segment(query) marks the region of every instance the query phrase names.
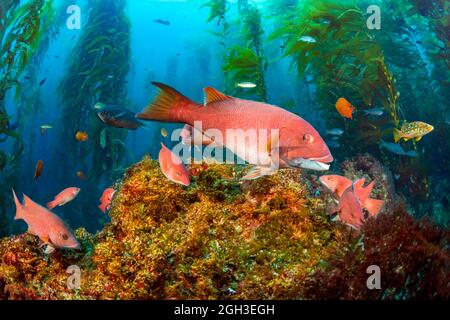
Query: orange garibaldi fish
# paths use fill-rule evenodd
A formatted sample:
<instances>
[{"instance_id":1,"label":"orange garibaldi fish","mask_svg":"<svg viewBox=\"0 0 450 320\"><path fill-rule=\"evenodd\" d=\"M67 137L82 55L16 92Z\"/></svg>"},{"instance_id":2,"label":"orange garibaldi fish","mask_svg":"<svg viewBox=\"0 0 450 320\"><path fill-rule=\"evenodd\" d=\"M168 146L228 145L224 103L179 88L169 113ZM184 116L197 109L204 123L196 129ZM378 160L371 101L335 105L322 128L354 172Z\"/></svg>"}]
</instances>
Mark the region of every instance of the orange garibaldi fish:
<instances>
[{"instance_id":1,"label":"orange garibaldi fish","mask_svg":"<svg viewBox=\"0 0 450 320\"><path fill-rule=\"evenodd\" d=\"M292 113L279 107L260 102L240 99L228 96L210 87L204 89L205 95L205 104L201 105L192 101L174 89L162 83L153 82L161 91L154 101L141 113L136 116L141 119L180 123L195 126L195 122L201 121L203 134L210 129L221 133L223 141L214 140L214 145L225 147L250 164L256 165L244 179L254 179L264 175L271 174L276 171L272 165L276 156L279 161L279 167L299 167L316 170L328 170L329 164L333 158L327 146L319 134L307 121ZM256 144L245 137L244 143L239 138L235 139L226 136L228 129L244 131L254 130L258 133L263 129L267 131L267 136ZM278 137L272 136L272 130L278 130ZM271 146L279 145L277 150Z\"/></svg>"},{"instance_id":2,"label":"orange garibaldi fish","mask_svg":"<svg viewBox=\"0 0 450 320\"><path fill-rule=\"evenodd\" d=\"M336 103L336 108L339 114L344 117L350 119L352 119L352 115L355 110L354 106L348 101L344 98L339 98Z\"/></svg>"},{"instance_id":3,"label":"orange garibaldi fish","mask_svg":"<svg viewBox=\"0 0 450 320\"><path fill-rule=\"evenodd\" d=\"M24 194L24 204L20 203L14 190L12 190L16 208L15 220L23 219L27 223L28 227L28 232L39 237L45 244L49 244L56 248L78 248L79 244L71 232L61 219L53 213L33 201Z\"/></svg>"}]
</instances>

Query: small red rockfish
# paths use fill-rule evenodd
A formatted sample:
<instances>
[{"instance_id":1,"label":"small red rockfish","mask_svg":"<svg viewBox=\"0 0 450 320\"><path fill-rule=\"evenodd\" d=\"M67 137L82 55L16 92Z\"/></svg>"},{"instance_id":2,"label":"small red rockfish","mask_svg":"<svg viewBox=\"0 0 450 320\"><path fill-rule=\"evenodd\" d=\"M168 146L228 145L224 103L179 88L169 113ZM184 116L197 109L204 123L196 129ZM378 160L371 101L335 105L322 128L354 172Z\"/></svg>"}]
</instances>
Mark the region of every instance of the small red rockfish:
<instances>
[{"instance_id":1,"label":"small red rockfish","mask_svg":"<svg viewBox=\"0 0 450 320\"><path fill-rule=\"evenodd\" d=\"M188 187L190 183L189 176L189 172L183 164L182 160L177 156L170 151L162 142L161 144L162 148L160 152L158 157L161 169L163 173L170 181L184 185Z\"/></svg>"},{"instance_id":2,"label":"small red rockfish","mask_svg":"<svg viewBox=\"0 0 450 320\"><path fill-rule=\"evenodd\" d=\"M333 158L327 146L319 134L308 122L296 115L284 109L264 103L240 99L228 96L210 87L205 89L205 105L198 104L189 99L171 87L161 83L153 82L161 91L155 100L141 113L136 116L142 119L169 122L183 123L195 127L198 121L202 126L201 132L207 135L211 131L220 133L222 142L214 138L214 142L217 147L225 147L236 155L250 164L256 165L255 169L242 179L255 179L264 175L273 174L279 167L298 167L316 170L328 170L329 164ZM255 132L260 139L255 143L246 135L250 132ZM279 134L273 136L274 131Z\"/></svg>"},{"instance_id":3,"label":"small red rockfish","mask_svg":"<svg viewBox=\"0 0 450 320\"><path fill-rule=\"evenodd\" d=\"M19 201L14 190L12 190L16 208L15 220L23 219L27 223L28 227L28 232L39 237L45 244L48 244L56 248L79 248L79 244L69 229L61 219L50 211L31 200L31 199L24 194L24 205Z\"/></svg>"},{"instance_id":4,"label":"small red rockfish","mask_svg":"<svg viewBox=\"0 0 450 320\"><path fill-rule=\"evenodd\" d=\"M338 200L342 197L344 192L353 185L354 192L360 202L362 207L367 210L370 216L373 217L377 216L381 209L385 201L370 198L370 195L373 189L375 182L373 181L368 185L364 188L365 179L361 178L355 181L354 183L349 179L345 177L337 175L324 175L319 178L320 182L326 187L333 193L335 194Z\"/></svg>"},{"instance_id":5,"label":"small red rockfish","mask_svg":"<svg viewBox=\"0 0 450 320\"><path fill-rule=\"evenodd\" d=\"M361 204L359 200L355 194L353 187L349 187L343 194L339 202L338 210L339 220L356 229L360 229L365 220L364 217L363 210Z\"/></svg>"},{"instance_id":6,"label":"small red rockfish","mask_svg":"<svg viewBox=\"0 0 450 320\"><path fill-rule=\"evenodd\" d=\"M77 196L80 191L80 189L75 187L71 187L65 189L55 196L53 200L47 203L47 208L50 210L57 206L62 206L71 201Z\"/></svg>"},{"instance_id":7,"label":"small red rockfish","mask_svg":"<svg viewBox=\"0 0 450 320\"><path fill-rule=\"evenodd\" d=\"M107 213L105 212L110 209L113 196L115 192L116 191L112 188L106 188L103 192L103 193L100 199L99 199L101 203L98 207L103 213Z\"/></svg>"}]
</instances>

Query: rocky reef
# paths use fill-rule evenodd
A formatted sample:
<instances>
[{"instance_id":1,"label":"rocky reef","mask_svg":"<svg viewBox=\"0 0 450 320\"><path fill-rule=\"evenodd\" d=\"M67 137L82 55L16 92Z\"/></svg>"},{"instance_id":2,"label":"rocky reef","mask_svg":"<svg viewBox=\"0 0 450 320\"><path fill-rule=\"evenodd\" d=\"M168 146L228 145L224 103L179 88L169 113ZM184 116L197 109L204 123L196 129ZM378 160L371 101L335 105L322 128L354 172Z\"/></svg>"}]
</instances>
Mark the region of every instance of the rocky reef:
<instances>
[{"instance_id":1,"label":"rocky reef","mask_svg":"<svg viewBox=\"0 0 450 320\"><path fill-rule=\"evenodd\" d=\"M450 298L450 267L449 232L441 230L425 221L415 221L398 205L394 210L390 205L378 218L368 221L359 233L331 219L325 212L329 195L324 192L318 193L313 183L300 170L284 169L276 174L253 181L242 182L238 179L246 172L246 167L211 164L192 165L190 170L193 177L191 186L185 187L170 182L163 176L156 161L146 156L142 161L131 167L115 186L116 191L109 214L112 220L97 234L93 235L80 228L75 234L81 244L81 250L59 250L47 255L41 247L39 238L26 234L0 240L0 299L323 299L332 298L363 299ZM382 290L369 290L366 285L367 265L379 265L382 271ZM67 286L67 267L77 265L81 271L81 287L72 289Z\"/></svg>"}]
</instances>

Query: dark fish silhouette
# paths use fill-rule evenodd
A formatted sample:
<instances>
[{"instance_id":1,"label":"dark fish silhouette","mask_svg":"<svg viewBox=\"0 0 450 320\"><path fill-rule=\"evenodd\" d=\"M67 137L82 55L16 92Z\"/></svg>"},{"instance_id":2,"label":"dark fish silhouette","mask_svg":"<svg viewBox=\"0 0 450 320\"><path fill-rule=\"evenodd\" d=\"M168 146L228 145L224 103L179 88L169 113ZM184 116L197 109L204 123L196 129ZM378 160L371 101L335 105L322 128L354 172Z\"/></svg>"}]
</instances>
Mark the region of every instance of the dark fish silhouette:
<instances>
[{"instance_id":1,"label":"dark fish silhouette","mask_svg":"<svg viewBox=\"0 0 450 320\"><path fill-rule=\"evenodd\" d=\"M44 78L44 79L40 81L39 86L41 86L46 82L47 78Z\"/></svg>"},{"instance_id":2,"label":"dark fish silhouette","mask_svg":"<svg viewBox=\"0 0 450 320\"><path fill-rule=\"evenodd\" d=\"M35 181L41 176L43 168L43 162L42 160L38 160L36 166L34 175L34 179Z\"/></svg>"},{"instance_id":3,"label":"dark fish silhouette","mask_svg":"<svg viewBox=\"0 0 450 320\"><path fill-rule=\"evenodd\" d=\"M135 118L135 113L116 105L108 105L96 104L94 108L97 115L102 122L111 126L119 128L124 128L132 130L135 130L144 124Z\"/></svg>"},{"instance_id":4,"label":"dark fish silhouette","mask_svg":"<svg viewBox=\"0 0 450 320\"><path fill-rule=\"evenodd\" d=\"M165 25L170 25L170 22L168 20L156 19L155 18L154 22Z\"/></svg>"}]
</instances>

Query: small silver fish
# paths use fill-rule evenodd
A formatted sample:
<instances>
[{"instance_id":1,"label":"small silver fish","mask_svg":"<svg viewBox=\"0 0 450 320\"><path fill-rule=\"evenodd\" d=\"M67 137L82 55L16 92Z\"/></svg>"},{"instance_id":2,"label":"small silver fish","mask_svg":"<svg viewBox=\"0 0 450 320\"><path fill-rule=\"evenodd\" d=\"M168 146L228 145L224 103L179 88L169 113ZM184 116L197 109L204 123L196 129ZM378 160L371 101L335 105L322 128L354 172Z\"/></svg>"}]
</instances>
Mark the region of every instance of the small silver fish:
<instances>
[{"instance_id":1,"label":"small silver fish","mask_svg":"<svg viewBox=\"0 0 450 320\"><path fill-rule=\"evenodd\" d=\"M411 157L416 157L419 155L418 154L415 150L405 151L401 145L399 144L387 142L381 140L380 145L380 147L384 148L389 151L395 154Z\"/></svg>"},{"instance_id":2,"label":"small silver fish","mask_svg":"<svg viewBox=\"0 0 450 320\"><path fill-rule=\"evenodd\" d=\"M366 115L373 116L379 116L383 115L384 111L382 108L372 108L374 109L364 110L363 111Z\"/></svg>"},{"instance_id":3,"label":"small silver fish","mask_svg":"<svg viewBox=\"0 0 450 320\"><path fill-rule=\"evenodd\" d=\"M335 140L330 140L332 141L327 142L328 147L335 149L340 147L341 146L339 142Z\"/></svg>"},{"instance_id":4,"label":"small silver fish","mask_svg":"<svg viewBox=\"0 0 450 320\"><path fill-rule=\"evenodd\" d=\"M327 129L326 134L337 136L343 135L342 134L345 132L341 129L339 128L336 128L328 130Z\"/></svg>"},{"instance_id":5,"label":"small silver fish","mask_svg":"<svg viewBox=\"0 0 450 320\"><path fill-rule=\"evenodd\" d=\"M302 36L297 40L304 42L311 43L315 43L317 42L316 39L310 36Z\"/></svg>"},{"instance_id":6,"label":"small silver fish","mask_svg":"<svg viewBox=\"0 0 450 320\"><path fill-rule=\"evenodd\" d=\"M242 82L237 84L237 87L244 88L255 88L257 85L255 83L249 82Z\"/></svg>"}]
</instances>

